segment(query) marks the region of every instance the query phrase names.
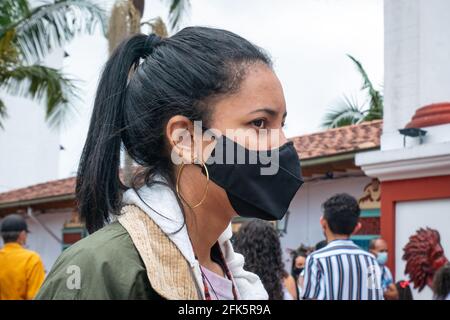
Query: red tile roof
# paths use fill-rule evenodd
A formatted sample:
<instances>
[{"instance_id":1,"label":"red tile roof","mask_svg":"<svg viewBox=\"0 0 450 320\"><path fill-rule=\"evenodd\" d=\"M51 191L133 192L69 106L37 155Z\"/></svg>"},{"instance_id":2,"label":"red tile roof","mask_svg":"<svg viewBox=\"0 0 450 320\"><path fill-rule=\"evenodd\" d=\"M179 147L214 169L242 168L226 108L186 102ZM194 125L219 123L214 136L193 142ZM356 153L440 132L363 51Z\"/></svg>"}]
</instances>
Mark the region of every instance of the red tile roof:
<instances>
[{"instance_id":1,"label":"red tile roof","mask_svg":"<svg viewBox=\"0 0 450 320\"><path fill-rule=\"evenodd\" d=\"M53 197L66 196L74 196L75 190L75 176L70 178L56 180L38 184L31 186L2 193L0 193L0 205L4 203L24 201L37 199L41 199Z\"/></svg>"},{"instance_id":2,"label":"red tile roof","mask_svg":"<svg viewBox=\"0 0 450 320\"><path fill-rule=\"evenodd\" d=\"M382 120L376 120L374 121L361 123L361 124L331 129L321 132L295 137L292 139L301 159L304 160L322 157L333 156L340 154L352 152L356 152L380 147L380 139L382 128Z\"/></svg>"},{"instance_id":3,"label":"red tile roof","mask_svg":"<svg viewBox=\"0 0 450 320\"><path fill-rule=\"evenodd\" d=\"M304 160L322 157L332 156L340 154L359 151L376 148L380 146L380 138L382 126L382 121L379 120L355 125L327 130L322 132L295 137L292 139L301 159ZM74 197L75 189L75 177L46 182L23 188L2 193L0 193L0 206L8 203L66 196L69 197Z\"/></svg>"}]
</instances>

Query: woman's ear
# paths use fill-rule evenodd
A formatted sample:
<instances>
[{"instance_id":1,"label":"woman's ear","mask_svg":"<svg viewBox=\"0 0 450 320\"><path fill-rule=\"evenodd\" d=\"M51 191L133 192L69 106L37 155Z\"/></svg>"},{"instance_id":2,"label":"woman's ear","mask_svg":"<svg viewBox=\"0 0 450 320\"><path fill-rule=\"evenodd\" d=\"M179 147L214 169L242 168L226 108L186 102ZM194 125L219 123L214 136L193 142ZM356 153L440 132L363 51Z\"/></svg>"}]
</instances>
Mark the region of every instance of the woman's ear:
<instances>
[{"instance_id":1,"label":"woman's ear","mask_svg":"<svg viewBox=\"0 0 450 320\"><path fill-rule=\"evenodd\" d=\"M193 148L194 144L193 137L193 124L187 117L178 115L169 119L166 125L166 137L171 153L171 157L174 164L181 164L181 162L188 163L192 162Z\"/></svg>"}]
</instances>

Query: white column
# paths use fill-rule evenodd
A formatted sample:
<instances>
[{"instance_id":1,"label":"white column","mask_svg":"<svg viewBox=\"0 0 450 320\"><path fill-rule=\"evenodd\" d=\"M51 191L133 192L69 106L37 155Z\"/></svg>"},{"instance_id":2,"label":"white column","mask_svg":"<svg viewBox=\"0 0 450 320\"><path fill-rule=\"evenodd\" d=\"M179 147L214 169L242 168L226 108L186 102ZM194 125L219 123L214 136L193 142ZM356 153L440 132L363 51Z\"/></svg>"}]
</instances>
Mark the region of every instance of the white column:
<instances>
[{"instance_id":1,"label":"white column","mask_svg":"<svg viewBox=\"0 0 450 320\"><path fill-rule=\"evenodd\" d=\"M367 175L384 180L397 180L450 174L450 123L424 127L427 132L422 144L419 139L407 137L405 146L403 137L397 130L404 128L411 120L417 109L435 103L450 102L450 0L384 0L385 23L385 49L384 120L383 133L381 139L381 151L361 153L356 156L356 164L360 166Z\"/></svg>"},{"instance_id":2,"label":"white column","mask_svg":"<svg viewBox=\"0 0 450 320\"><path fill-rule=\"evenodd\" d=\"M385 23L385 84L384 123L381 150L395 149L403 146L403 142L398 133L398 129L404 128L411 119L417 109L431 103L450 102L450 0L389 0L384 2ZM430 139L438 139L442 137L431 137Z\"/></svg>"}]
</instances>

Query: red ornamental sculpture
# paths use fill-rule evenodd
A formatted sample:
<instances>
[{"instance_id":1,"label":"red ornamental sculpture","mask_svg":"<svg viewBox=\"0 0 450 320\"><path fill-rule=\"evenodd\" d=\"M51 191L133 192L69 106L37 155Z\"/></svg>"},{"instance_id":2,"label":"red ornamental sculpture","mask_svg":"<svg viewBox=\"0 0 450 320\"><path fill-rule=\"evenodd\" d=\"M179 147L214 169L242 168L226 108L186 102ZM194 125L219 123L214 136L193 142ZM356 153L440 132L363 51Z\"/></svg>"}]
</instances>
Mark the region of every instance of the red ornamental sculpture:
<instances>
[{"instance_id":1,"label":"red ornamental sculpture","mask_svg":"<svg viewBox=\"0 0 450 320\"><path fill-rule=\"evenodd\" d=\"M403 249L404 253L402 258L406 261L405 274L409 275L411 281L419 292L427 285L431 287L435 272L441 267L448 262L440 242L440 235L438 231L427 227L426 229L420 228L414 235L410 236L409 241Z\"/></svg>"}]
</instances>

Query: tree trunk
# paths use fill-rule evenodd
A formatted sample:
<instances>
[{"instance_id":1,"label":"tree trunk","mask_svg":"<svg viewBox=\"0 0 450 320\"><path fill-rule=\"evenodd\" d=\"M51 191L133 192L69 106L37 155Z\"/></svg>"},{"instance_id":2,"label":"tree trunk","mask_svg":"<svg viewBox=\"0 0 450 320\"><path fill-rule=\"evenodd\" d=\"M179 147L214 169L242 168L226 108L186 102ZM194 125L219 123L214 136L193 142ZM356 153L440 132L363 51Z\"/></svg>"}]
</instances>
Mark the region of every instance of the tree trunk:
<instances>
[{"instance_id":1,"label":"tree trunk","mask_svg":"<svg viewBox=\"0 0 450 320\"><path fill-rule=\"evenodd\" d=\"M143 14L145 1L143 0L118 0L114 5L109 22L108 38L109 50L110 55L114 50L124 39L133 34L140 32L140 22ZM125 185L129 187L131 184L134 174L134 161L126 150L124 153L124 160L122 180Z\"/></svg>"}]
</instances>

